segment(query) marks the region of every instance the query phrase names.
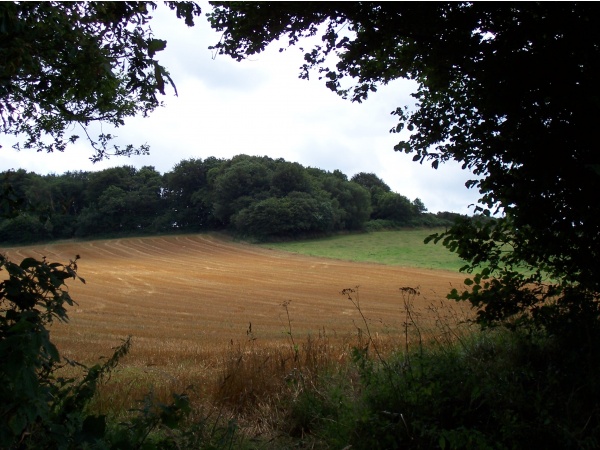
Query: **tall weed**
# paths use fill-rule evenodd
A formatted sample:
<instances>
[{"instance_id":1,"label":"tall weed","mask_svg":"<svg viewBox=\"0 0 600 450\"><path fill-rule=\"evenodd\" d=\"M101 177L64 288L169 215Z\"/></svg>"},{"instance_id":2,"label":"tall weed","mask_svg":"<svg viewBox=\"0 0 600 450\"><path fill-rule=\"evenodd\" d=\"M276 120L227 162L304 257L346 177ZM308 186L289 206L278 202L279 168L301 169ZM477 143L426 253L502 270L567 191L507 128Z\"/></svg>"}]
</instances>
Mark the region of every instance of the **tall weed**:
<instances>
[{"instance_id":1,"label":"tall weed","mask_svg":"<svg viewBox=\"0 0 600 450\"><path fill-rule=\"evenodd\" d=\"M380 449L467 448L488 449L521 448L525 445L537 448L597 448L600 442L600 384L596 375L600 366L600 354L568 349L566 344L543 332L529 330L515 331L499 328L482 331L467 324L462 316L440 305L430 306L437 315L434 329L423 329L411 310L411 297L418 295L418 290L404 289L404 345L394 353L384 355L379 351L370 323L360 310L357 288L342 293L346 298L350 295L365 325L359 334L362 344L354 347L352 362L327 376L327 389L304 391L292 411L292 417L325 448Z\"/></svg>"}]
</instances>

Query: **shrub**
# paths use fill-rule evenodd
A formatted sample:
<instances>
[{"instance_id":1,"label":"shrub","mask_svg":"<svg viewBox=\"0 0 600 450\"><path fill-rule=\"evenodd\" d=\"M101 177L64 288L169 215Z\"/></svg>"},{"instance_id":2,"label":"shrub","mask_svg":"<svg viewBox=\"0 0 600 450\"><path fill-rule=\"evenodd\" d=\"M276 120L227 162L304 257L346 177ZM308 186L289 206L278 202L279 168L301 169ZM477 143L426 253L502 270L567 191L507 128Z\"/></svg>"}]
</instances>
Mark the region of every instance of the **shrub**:
<instances>
[{"instance_id":1,"label":"shrub","mask_svg":"<svg viewBox=\"0 0 600 450\"><path fill-rule=\"evenodd\" d=\"M403 288L406 317L406 342L403 350L387 356L382 355L369 329L369 321L361 314L364 330L358 335L364 337L353 351L351 366L339 366L335 375L329 373L317 383L319 387L301 392L291 408L290 428L321 439L320 445L327 448L377 449L405 448L409 449L452 448L502 449L522 448L524 444L537 448L597 448L600 442L600 382L596 376L600 367L600 336L588 336L588 345L575 347L572 342L539 330L523 330L511 331L505 328L460 332L453 326L437 321L436 330L420 330L411 313L411 295L419 293L415 289ZM342 292L360 312L357 289L347 289ZM435 336L428 343L422 337L426 335Z\"/></svg>"},{"instance_id":2,"label":"shrub","mask_svg":"<svg viewBox=\"0 0 600 450\"><path fill-rule=\"evenodd\" d=\"M40 241L51 238L51 234L48 229L37 217L26 213L22 213L13 218L5 219L0 225L0 242L8 242L16 244L26 244Z\"/></svg>"}]
</instances>

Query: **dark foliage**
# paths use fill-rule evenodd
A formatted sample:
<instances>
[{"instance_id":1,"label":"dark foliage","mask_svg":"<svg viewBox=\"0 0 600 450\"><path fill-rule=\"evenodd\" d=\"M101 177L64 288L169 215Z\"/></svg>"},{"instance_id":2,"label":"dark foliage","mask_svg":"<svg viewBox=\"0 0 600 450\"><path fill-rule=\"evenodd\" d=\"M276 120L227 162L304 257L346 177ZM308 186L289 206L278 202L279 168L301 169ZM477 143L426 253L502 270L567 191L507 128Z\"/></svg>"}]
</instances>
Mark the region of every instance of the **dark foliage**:
<instances>
[{"instance_id":1,"label":"dark foliage","mask_svg":"<svg viewBox=\"0 0 600 450\"><path fill-rule=\"evenodd\" d=\"M123 125L125 118L136 115L147 115L161 104L156 94L165 94L166 84L175 86L169 74L155 56L166 47L166 41L155 38L149 25L151 12L157 6L150 2L1 2L0 7L0 78L0 132L26 138L17 147L47 151L64 150L67 145L80 138L76 133L66 135L76 124L96 152L92 160L99 160L112 154L121 155L148 153L148 144L136 148L130 144L124 147L110 144L114 136L105 134L92 138L86 129L93 122L107 123L117 127ZM166 2L191 27L194 23L194 17L200 15L200 8L192 2Z\"/></svg>"},{"instance_id":2,"label":"dark foliage","mask_svg":"<svg viewBox=\"0 0 600 450\"><path fill-rule=\"evenodd\" d=\"M370 195L366 188L338 171L331 173L272 158L239 155L229 160L213 158L182 161L166 174L160 174L152 167L135 168L130 166L115 167L97 172L83 172L43 176L21 170L3 173L6 188L11 190L11 199L20 205L20 213L0 218L0 242L18 244L64 238L125 235L225 229L242 236L261 239L278 238L297 238L338 231L364 230L370 220L386 221L392 227L443 224L436 220L424 221L425 215L402 195L378 188Z\"/></svg>"}]
</instances>

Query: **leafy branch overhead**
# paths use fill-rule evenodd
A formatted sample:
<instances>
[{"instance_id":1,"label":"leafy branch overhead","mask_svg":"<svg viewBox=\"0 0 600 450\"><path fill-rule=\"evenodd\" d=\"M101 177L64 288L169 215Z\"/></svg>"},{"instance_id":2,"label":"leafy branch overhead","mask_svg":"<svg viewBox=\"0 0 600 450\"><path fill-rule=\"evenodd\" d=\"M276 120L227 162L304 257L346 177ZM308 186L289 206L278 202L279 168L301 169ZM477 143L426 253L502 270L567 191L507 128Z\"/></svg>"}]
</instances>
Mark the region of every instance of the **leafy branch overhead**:
<instances>
[{"instance_id":1,"label":"leafy branch overhead","mask_svg":"<svg viewBox=\"0 0 600 450\"><path fill-rule=\"evenodd\" d=\"M96 151L92 160L99 160L112 154L126 155L147 153L148 145L135 148L132 144L123 148L110 145L111 135L103 134L97 139L89 135L86 127L95 122L107 123L115 127L123 126L125 118L137 115L146 116L161 104L157 94L165 94L167 84L175 88L169 73L156 58L157 54L166 48L167 42L155 37L150 27L151 12L158 6L151 2L1 2L0 7L0 73L0 133L13 135L24 141L15 147L43 151L63 151L68 144L76 141L81 137L76 134L78 127ZM166 2L188 26L194 25L194 17L200 15L200 8L194 2Z\"/></svg>"}]
</instances>

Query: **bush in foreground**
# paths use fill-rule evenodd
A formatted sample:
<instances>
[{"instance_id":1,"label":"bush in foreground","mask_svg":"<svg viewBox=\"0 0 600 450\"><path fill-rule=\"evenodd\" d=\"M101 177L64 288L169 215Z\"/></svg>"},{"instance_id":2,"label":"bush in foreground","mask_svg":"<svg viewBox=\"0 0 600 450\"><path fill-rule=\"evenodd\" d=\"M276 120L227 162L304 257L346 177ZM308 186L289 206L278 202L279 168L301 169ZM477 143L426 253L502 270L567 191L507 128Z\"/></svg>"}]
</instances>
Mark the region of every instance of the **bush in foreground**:
<instances>
[{"instance_id":1,"label":"bush in foreground","mask_svg":"<svg viewBox=\"0 0 600 450\"><path fill-rule=\"evenodd\" d=\"M598 407L600 396L600 383L597 379L600 358L598 354L570 352L551 337L541 335L533 336L498 329L474 333L452 343L432 343L380 360L369 347L355 349L352 368L356 377L355 383L349 381L348 368L339 371L339 377L330 377L327 390L303 392L293 404L292 420L303 424L312 435L319 438L324 448L381 449L406 448L414 449L449 448L505 449L529 446L536 448L597 448L600 443L600 414Z\"/></svg>"}]
</instances>

